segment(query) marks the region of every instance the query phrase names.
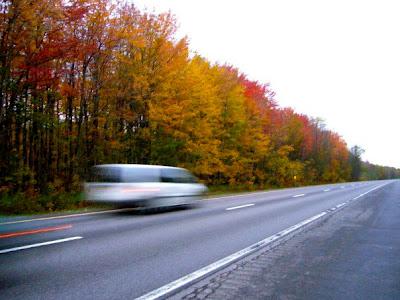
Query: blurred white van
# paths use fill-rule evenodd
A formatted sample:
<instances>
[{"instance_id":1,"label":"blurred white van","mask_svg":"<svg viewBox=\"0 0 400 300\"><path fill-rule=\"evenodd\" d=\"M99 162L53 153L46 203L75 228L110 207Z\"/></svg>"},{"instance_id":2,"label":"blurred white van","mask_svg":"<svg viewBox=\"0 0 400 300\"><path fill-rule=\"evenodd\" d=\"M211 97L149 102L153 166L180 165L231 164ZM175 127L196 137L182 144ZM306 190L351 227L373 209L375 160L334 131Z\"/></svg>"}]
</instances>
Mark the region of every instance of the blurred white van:
<instances>
[{"instance_id":1,"label":"blurred white van","mask_svg":"<svg viewBox=\"0 0 400 300\"><path fill-rule=\"evenodd\" d=\"M121 207L133 207L154 208L176 206L185 206L195 204L208 189L205 185L198 182L197 178L185 169L175 167L151 165L127 164L109 164L105 165L97 165L91 168L91 175L89 179L84 185L86 201L111 204Z\"/></svg>"}]
</instances>

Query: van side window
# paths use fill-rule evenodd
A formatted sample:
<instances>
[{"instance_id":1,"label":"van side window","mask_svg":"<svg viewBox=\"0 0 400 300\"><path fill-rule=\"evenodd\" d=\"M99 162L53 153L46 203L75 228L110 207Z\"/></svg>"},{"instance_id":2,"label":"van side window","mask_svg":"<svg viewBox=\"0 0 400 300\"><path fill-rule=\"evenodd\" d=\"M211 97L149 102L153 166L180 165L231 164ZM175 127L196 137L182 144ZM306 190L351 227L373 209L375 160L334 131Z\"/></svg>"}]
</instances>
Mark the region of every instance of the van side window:
<instances>
[{"instance_id":1,"label":"van side window","mask_svg":"<svg viewBox=\"0 0 400 300\"><path fill-rule=\"evenodd\" d=\"M159 182L159 170L155 168L129 168L129 167L124 169L124 182Z\"/></svg>"},{"instance_id":2,"label":"van side window","mask_svg":"<svg viewBox=\"0 0 400 300\"><path fill-rule=\"evenodd\" d=\"M121 169L117 167L93 167L91 170L90 175L89 182L100 182L113 183L120 182L121 180Z\"/></svg>"},{"instance_id":3,"label":"van side window","mask_svg":"<svg viewBox=\"0 0 400 300\"><path fill-rule=\"evenodd\" d=\"M187 171L182 169L172 169L166 168L168 169L161 169L161 180L162 182L181 183L197 183L197 178Z\"/></svg>"}]
</instances>

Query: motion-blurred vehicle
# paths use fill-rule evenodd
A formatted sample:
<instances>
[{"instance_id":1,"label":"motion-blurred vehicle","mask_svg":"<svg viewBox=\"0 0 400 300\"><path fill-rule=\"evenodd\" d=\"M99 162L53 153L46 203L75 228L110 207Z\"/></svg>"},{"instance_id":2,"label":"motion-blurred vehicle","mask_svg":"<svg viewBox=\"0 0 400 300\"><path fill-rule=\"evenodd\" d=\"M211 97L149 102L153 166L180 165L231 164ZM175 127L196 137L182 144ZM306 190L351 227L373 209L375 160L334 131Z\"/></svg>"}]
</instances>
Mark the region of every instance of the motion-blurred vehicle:
<instances>
[{"instance_id":1,"label":"motion-blurred vehicle","mask_svg":"<svg viewBox=\"0 0 400 300\"><path fill-rule=\"evenodd\" d=\"M84 185L86 200L91 202L111 204L120 207L160 208L164 207L185 206L195 205L208 190L206 186L198 182L197 178L186 169L174 167L153 165L125 164L108 164L92 166L90 178Z\"/></svg>"}]
</instances>

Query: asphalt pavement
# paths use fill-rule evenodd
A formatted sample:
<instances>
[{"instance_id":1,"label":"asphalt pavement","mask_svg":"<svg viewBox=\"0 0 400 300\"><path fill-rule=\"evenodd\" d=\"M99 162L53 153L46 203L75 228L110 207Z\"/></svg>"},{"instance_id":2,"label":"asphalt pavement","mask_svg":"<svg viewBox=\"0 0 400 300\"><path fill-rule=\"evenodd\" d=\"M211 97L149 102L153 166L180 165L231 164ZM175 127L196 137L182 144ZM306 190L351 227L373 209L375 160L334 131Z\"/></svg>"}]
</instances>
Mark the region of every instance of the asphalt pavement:
<instances>
[{"instance_id":1,"label":"asphalt pavement","mask_svg":"<svg viewBox=\"0 0 400 300\"><path fill-rule=\"evenodd\" d=\"M351 203L345 208L327 215L285 241L276 245L273 249L266 249L239 261L211 276L185 289L171 298L178 299L316 299L358 299L362 300L391 299L400 299L400 181L365 196L362 200Z\"/></svg>"},{"instance_id":2,"label":"asphalt pavement","mask_svg":"<svg viewBox=\"0 0 400 300\"><path fill-rule=\"evenodd\" d=\"M330 214L333 210L352 211L357 203L369 198L377 208L384 210L384 203L396 202L391 209L386 208L390 215L381 219L398 218L400 182L396 181L372 181L368 182L315 186L245 194L204 200L198 208L172 211L154 214L144 214L129 210L60 216L44 216L33 218L14 218L0 219L0 299L132 299L149 293L231 255L256 243L322 213L327 214L320 221L340 214ZM236 295L249 299L256 295L250 293ZM388 200L383 201L379 195L384 192ZM396 272L391 269L392 264L386 266L388 272ZM372 259L363 252L361 257ZM387 226L397 226L395 221ZM373 231L364 234L367 238ZM397 251L396 245L392 246Z\"/></svg>"}]
</instances>

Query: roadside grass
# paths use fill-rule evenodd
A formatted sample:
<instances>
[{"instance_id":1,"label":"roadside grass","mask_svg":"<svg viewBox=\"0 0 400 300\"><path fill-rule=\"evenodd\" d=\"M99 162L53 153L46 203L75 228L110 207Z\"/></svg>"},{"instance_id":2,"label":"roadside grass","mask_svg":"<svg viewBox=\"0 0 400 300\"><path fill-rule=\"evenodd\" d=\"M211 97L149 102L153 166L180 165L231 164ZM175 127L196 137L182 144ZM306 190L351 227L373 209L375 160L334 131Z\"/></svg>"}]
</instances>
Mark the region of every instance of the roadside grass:
<instances>
[{"instance_id":1,"label":"roadside grass","mask_svg":"<svg viewBox=\"0 0 400 300\"><path fill-rule=\"evenodd\" d=\"M0 216L36 215L38 214L55 213L72 213L80 211L88 211L95 210L102 207L84 201L83 192L77 192L75 193L66 193L51 195L42 195L34 197L29 197L21 193L13 195L3 195L0 199Z\"/></svg>"},{"instance_id":2,"label":"roadside grass","mask_svg":"<svg viewBox=\"0 0 400 300\"><path fill-rule=\"evenodd\" d=\"M209 190L206 197L211 198L217 196L225 196L234 195L252 192L265 191L274 190L279 188L270 186L244 185L238 185L234 186L224 185L219 185L215 186L208 186Z\"/></svg>"}]
</instances>

